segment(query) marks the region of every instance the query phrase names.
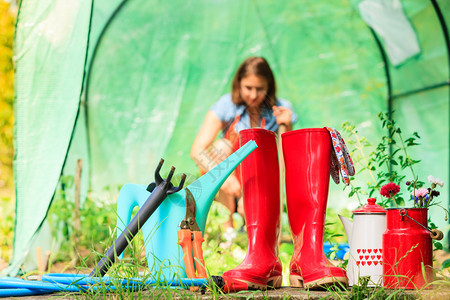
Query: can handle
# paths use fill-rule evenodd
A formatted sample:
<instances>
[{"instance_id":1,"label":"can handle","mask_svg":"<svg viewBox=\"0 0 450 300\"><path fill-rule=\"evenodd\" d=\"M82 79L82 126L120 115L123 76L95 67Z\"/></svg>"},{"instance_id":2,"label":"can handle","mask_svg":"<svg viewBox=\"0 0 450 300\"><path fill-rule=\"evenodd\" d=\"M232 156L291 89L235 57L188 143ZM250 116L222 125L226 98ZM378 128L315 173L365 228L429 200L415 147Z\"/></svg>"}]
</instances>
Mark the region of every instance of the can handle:
<instances>
[{"instance_id":1,"label":"can handle","mask_svg":"<svg viewBox=\"0 0 450 300\"><path fill-rule=\"evenodd\" d=\"M431 229L423 225L414 219L410 216L408 214L406 210L407 209L401 209L399 212L399 213L403 220L405 216L407 217L429 232L430 232L430 237L433 239L438 240L442 240L443 236L443 234L440 230L436 229Z\"/></svg>"}]
</instances>

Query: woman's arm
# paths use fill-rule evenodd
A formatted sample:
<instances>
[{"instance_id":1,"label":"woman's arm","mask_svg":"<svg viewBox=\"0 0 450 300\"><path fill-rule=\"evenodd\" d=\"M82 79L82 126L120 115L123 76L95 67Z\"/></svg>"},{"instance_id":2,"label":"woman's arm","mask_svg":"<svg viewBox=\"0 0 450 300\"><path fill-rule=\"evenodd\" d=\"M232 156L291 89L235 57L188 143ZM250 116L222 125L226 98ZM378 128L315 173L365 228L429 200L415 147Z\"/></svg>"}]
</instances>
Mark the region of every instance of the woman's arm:
<instances>
[{"instance_id":1,"label":"woman's arm","mask_svg":"<svg viewBox=\"0 0 450 300\"><path fill-rule=\"evenodd\" d=\"M218 133L222 127L222 123L218 117L212 111L208 111L205 118L203 123L195 139L191 148L190 154L192 158L197 165L200 169L206 172L212 169L217 163L210 157L208 149L210 148L214 141Z\"/></svg>"},{"instance_id":2,"label":"woman's arm","mask_svg":"<svg viewBox=\"0 0 450 300\"><path fill-rule=\"evenodd\" d=\"M208 112L198 134L193 143L190 154L193 160L202 171L207 172L213 168L225 158L223 155L227 156L232 153L231 143L227 144L229 149L224 149L225 145L228 141L224 139L219 141L224 145L218 146L219 150L215 149L210 149L218 133L222 128L222 123L212 110ZM225 193L239 198L241 195L240 184L233 172L224 183L221 188ZM214 152L214 157L210 154ZM221 151L224 153L216 153ZM217 145L215 142L214 145Z\"/></svg>"}]
</instances>

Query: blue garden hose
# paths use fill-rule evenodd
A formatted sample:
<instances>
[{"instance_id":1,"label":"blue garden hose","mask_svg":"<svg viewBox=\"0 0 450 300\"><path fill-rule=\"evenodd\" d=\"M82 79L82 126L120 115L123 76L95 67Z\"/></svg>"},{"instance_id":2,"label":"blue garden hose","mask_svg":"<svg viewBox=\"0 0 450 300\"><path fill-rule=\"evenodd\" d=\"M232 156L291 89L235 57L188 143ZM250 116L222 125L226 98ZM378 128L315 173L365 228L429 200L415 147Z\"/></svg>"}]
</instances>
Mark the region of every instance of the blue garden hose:
<instances>
[{"instance_id":1,"label":"blue garden hose","mask_svg":"<svg viewBox=\"0 0 450 300\"><path fill-rule=\"evenodd\" d=\"M157 223L163 230L158 231L155 239L158 243L156 249L152 248L148 250L160 251L154 256L164 261L169 261L166 257L174 252L178 255L178 248L172 246L177 244L177 226L185 214L184 199L183 191L179 191L183 185L184 179L180 182L179 187L173 187L170 181L174 171L173 167L167 179L163 180L158 174L162 164L162 160L155 172L156 182L161 184L167 183L165 188L161 190L164 195L158 195L158 185L148 187L146 191L152 194L145 194L143 198L146 202L140 203L141 209L126 228L119 228L121 233L106 255L89 275L61 274L47 274L42 276L42 281L32 281L11 277L0 278L0 297L26 296L52 293L57 292L81 292L101 290L108 292L116 291L119 287L132 291L149 287L163 287L167 286L187 288L194 286L201 287L207 287L207 278L198 278L194 279L186 278L167 280L145 280L138 278L127 279L113 278L103 276L115 261L116 257L120 255L137 232L146 222L162 203L166 196L172 196L170 204L183 203L183 205L168 205L160 209L164 214L165 223L161 225L161 219ZM214 197L225 180L243 159L258 146L254 141L250 141L210 171L189 186L197 201L197 208L198 222L203 232L205 227L209 208ZM120 218L122 212L129 212L128 217L123 219L129 222L133 204L128 210L124 209L117 211ZM154 258L147 254L148 263L150 264ZM138 213L145 210L143 216ZM94 277L99 274L104 277ZM149 207L144 207L147 202Z\"/></svg>"},{"instance_id":2,"label":"blue garden hose","mask_svg":"<svg viewBox=\"0 0 450 300\"><path fill-rule=\"evenodd\" d=\"M207 279L190 279L186 278L180 279L175 279L171 281L159 281L150 279L146 280L135 278L126 279L105 277L91 277L87 275L65 274L53 273L55 274L47 274L42 276L42 281L30 281L12 277L6 277L0 278L0 297L26 296L52 293L57 292L74 292L93 291L100 290L108 292L112 292L117 290L119 286L123 289L132 291L146 287L157 286L167 286L187 288L193 286L204 287L207 283Z\"/></svg>"}]
</instances>

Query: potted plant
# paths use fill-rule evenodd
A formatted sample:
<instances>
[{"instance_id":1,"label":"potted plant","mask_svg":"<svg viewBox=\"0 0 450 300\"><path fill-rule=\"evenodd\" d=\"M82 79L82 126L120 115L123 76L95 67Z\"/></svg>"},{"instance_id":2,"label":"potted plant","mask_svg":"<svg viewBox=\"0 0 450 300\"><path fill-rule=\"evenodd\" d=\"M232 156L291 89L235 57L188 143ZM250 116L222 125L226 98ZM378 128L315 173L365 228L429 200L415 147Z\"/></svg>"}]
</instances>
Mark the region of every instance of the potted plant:
<instances>
[{"instance_id":1,"label":"potted plant","mask_svg":"<svg viewBox=\"0 0 450 300\"><path fill-rule=\"evenodd\" d=\"M437 185L443 187L443 182L430 175L428 179L431 184L430 188L413 188L410 199L414 200L414 207L410 208L388 208L386 216L387 229L383 235L383 285L388 288L401 288L410 289L426 287L433 279L433 268L432 239L438 240L442 239L443 235L439 230L428 227L428 207L434 204L433 199L441 194L436 189ZM400 191L400 187L394 183L388 183L381 188L380 194L385 197L390 198L394 197ZM412 182L408 181L407 186L415 186L417 179Z\"/></svg>"},{"instance_id":2,"label":"potted plant","mask_svg":"<svg viewBox=\"0 0 450 300\"><path fill-rule=\"evenodd\" d=\"M445 184L439 179L429 175L430 188L424 188L425 183L420 181L413 167L421 161L413 159L408 152L409 148L417 146L420 138L419 134L415 132L405 140L402 135L402 131L388 113L378 113L383 129L387 129L387 133L375 147L365 138L360 136L355 127L347 121L342 125L343 131L351 136L347 140L351 150L351 155L360 172L365 174L369 179L366 189L357 185L355 178L350 178L350 190L349 197L356 195L361 205L362 196L374 197L379 193L382 197L381 206L387 208L387 229L383 237L383 260L384 286L390 288L420 288L431 282L433 277L432 266L432 238L442 238L442 233L437 230L432 222L429 229L428 208L433 205L439 205L435 198L439 196L438 186L442 188ZM404 197L400 187L407 177L404 173L409 171L413 180L405 182L408 197ZM436 249L442 249L442 245L434 240ZM376 149L368 155L364 151L370 148ZM447 220L447 210L441 206L444 210Z\"/></svg>"}]
</instances>

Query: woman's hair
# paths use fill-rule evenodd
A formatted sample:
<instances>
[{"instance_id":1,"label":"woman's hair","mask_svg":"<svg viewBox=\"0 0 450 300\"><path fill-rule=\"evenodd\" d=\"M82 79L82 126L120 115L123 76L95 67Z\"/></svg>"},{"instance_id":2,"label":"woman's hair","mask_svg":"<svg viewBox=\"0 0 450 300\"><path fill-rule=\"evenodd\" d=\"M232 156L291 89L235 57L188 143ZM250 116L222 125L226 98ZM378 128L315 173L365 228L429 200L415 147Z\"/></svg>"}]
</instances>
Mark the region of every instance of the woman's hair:
<instances>
[{"instance_id":1,"label":"woman's hair","mask_svg":"<svg viewBox=\"0 0 450 300\"><path fill-rule=\"evenodd\" d=\"M276 104L276 85L274 76L272 71L267 61L262 57L249 57L241 64L237 70L232 82L232 99L233 103L238 104L243 104L244 102L240 94L240 84L242 79L250 75L254 75L262 77L267 80L268 88L266 96L263 102L263 104L270 108Z\"/></svg>"}]
</instances>

